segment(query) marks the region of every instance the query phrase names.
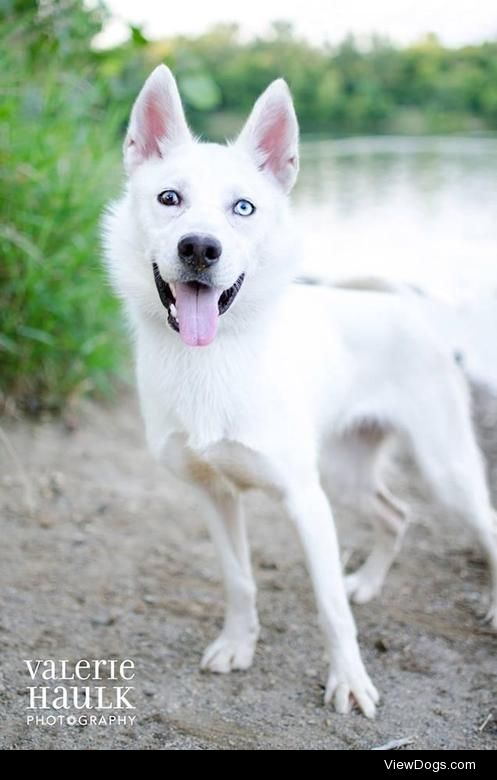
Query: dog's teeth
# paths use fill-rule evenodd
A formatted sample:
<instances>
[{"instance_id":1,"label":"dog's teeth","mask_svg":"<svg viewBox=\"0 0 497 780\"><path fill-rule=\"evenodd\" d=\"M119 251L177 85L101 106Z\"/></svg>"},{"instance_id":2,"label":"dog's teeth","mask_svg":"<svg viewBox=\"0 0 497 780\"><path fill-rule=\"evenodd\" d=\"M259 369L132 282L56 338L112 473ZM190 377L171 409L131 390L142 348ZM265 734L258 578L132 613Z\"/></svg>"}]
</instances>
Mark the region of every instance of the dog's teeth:
<instances>
[{"instance_id":1,"label":"dog's teeth","mask_svg":"<svg viewBox=\"0 0 497 780\"><path fill-rule=\"evenodd\" d=\"M170 288L174 297L176 297L176 288L174 283L169 283Z\"/></svg>"},{"instance_id":2,"label":"dog's teeth","mask_svg":"<svg viewBox=\"0 0 497 780\"><path fill-rule=\"evenodd\" d=\"M177 318L177 313L176 308L174 304L171 304L170 309L171 312L174 317Z\"/></svg>"}]
</instances>

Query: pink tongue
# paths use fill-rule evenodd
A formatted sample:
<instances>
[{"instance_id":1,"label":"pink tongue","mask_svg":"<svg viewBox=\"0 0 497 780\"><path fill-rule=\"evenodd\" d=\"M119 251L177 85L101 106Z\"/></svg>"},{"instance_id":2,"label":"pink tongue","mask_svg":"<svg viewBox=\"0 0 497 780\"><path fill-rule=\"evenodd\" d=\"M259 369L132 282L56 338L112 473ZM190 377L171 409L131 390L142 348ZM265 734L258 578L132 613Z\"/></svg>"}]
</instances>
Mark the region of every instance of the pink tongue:
<instances>
[{"instance_id":1,"label":"pink tongue","mask_svg":"<svg viewBox=\"0 0 497 780\"><path fill-rule=\"evenodd\" d=\"M210 344L216 335L218 319L218 302L220 291L206 286L182 283L177 283L175 292L176 296L176 309L181 339L189 346L204 346Z\"/></svg>"}]
</instances>

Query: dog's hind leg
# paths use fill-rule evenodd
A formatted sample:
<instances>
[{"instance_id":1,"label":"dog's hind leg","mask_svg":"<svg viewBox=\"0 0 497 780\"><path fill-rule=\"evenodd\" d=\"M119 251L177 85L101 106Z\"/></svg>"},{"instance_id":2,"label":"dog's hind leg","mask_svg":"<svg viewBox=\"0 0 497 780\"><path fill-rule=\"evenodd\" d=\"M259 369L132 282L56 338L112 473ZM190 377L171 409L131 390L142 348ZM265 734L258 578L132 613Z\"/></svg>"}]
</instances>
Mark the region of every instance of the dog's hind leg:
<instances>
[{"instance_id":1,"label":"dog's hind leg","mask_svg":"<svg viewBox=\"0 0 497 780\"><path fill-rule=\"evenodd\" d=\"M256 588L252 572L243 508L238 492L229 485L220 483L214 488L213 505L205 514L211 537L214 543L223 575L225 594L225 612L223 628L218 638L205 649L201 662L201 669L219 673L250 668L253 660L259 629L256 607Z\"/></svg>"},{"instance_id":2,"label":"dog's hind leg","mask_svg":"<svg viewBox=\"0 0 497 780\"><path fill-rule=\"evenodd\" d=\"M389 570L400 549L407 525L407 507L389 491L387 487L378 485L376 491L365 500L365 506L368 510L368 515L374 527L375 539L373 549L362 566L356 571L345 577L347 594L352 601L358 604L366 603L379 594Z\"/></svg>"},{"instance_id":3,"label":"dog's hind leg","mask_svg":"<svg viewBox=\"0 0 497 780\"><path fill-rule=\"evenodd\" d=\"M496 515L491 505L483 460L475 436L471 419L469 399L462 379L455 368L446 375L446 382L437 380L437 386L444 392L433 394L431 398L426 397L423 417L418 416L409 429L410 440L421 471L426 478L440 504L473 528L489 563L491 582L491 596L487 619L497 630L497 530Z\"/></svg>"},{"instance_id":4,"label":"dog's hind leg","mask_svg":"<svg viewBox=\"0 0 497 780\"><path fill-rule=\"evenodd\" d=\"M328 473L327 480L333 493L333 482L340 491L341 502L360 512L372 524L375 537L373 548L363 565L345 578L347 594L352 601L359 604L366 603L379 593L390 568L399 551L407 526L407 507L391 493L384 483L382 473L387 447L392 434L390 429L371 419L352 424L347 432L333 441L332 457L327 465Z\"/></svg>"}]
</instances>

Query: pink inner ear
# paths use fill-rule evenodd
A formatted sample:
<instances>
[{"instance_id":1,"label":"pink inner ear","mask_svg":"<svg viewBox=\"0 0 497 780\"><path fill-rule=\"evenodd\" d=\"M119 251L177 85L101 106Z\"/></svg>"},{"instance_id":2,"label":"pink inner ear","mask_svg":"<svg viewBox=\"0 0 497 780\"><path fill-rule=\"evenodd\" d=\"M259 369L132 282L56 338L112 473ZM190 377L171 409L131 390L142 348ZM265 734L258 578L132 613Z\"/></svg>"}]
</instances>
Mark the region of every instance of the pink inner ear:
<instances>
[{"instance_id":1,"label":"pink inner ear","mask_svg":"<svg viewBox=\"0 0 497 780\"><path fill-rule=\"evenodd\" d=\"M261 167L269 167L275 175L290 161L285 157L288 152L288 136L289 128L288 117L285 111L279 111L272 116L270 121L263 130L258 146L264 154L264 161Z\"/></svg>"},{"instance_id":2,"label":"pink inner ear","mask_svg":"<svg viewBox=\"0 0 497 780\"><path fill-rule=\"evenodd\" d=\"M156 155L160 156L159 142L166 134L166 124L163 110L161 111L157 100L154 96L150 96L146 102L142 119L143 127L142 142L141 146L145 157Z\"/></svg>"}]
</instances>

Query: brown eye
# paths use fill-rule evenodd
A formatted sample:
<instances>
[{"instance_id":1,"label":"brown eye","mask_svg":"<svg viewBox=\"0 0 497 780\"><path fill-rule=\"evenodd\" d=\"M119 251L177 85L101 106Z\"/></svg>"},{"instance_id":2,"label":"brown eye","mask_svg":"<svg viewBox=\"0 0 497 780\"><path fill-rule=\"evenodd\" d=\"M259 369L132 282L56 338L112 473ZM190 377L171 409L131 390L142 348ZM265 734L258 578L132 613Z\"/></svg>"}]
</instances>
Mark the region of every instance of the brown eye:
<instances>
[{"instance_id":1,"label":"brown eye","mask_svg":"<svg viewBox=\"0 0 497 780\"><path fill-rule=\"evenodd\" d=\"M179 206L181 202L181 197L176 191L172 190L166 190L157 195L158 202L165 206Z\"/></svg>"}]
</instances>

